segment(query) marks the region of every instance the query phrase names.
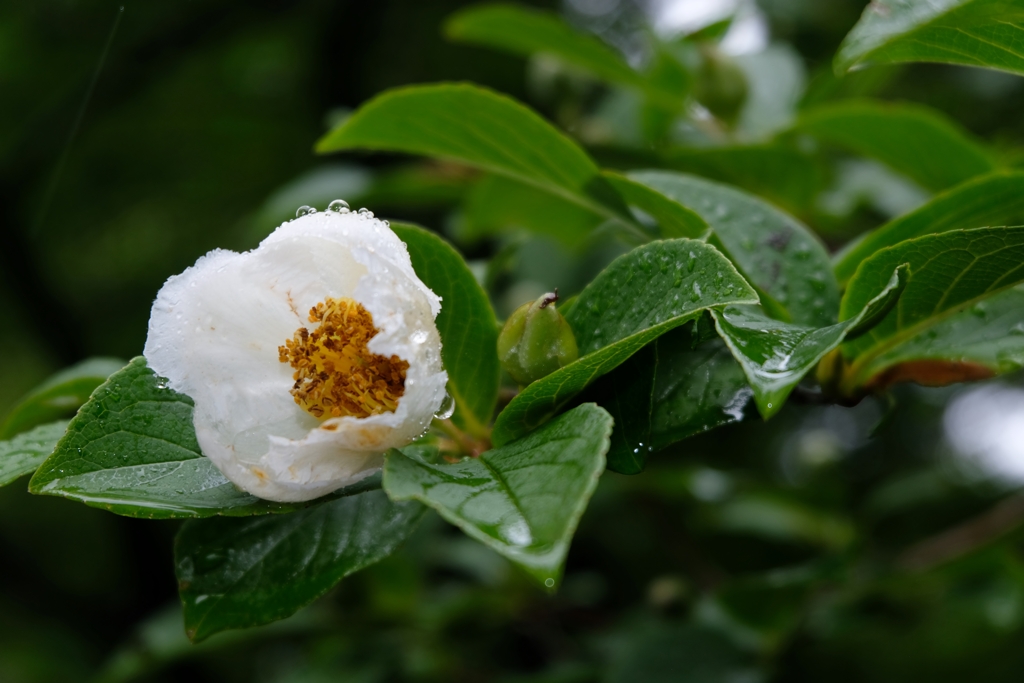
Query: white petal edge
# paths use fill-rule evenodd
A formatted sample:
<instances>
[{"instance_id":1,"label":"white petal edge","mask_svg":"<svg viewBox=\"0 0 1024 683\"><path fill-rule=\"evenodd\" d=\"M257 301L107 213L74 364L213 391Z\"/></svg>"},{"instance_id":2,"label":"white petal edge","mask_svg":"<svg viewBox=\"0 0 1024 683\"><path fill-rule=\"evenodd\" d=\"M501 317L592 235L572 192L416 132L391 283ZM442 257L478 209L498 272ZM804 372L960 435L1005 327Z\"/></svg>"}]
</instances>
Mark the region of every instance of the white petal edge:
<instances>
[{"instance_id":1,"label":"white petal edge","mask_svg":"<svg viewBox=\"0 0 1024 683\"><path fill-rule=\"evenodd\" d=\"M216 250L199 259L194 266L168 280L158 294L152 310L144 355L153 371L168 379L169 387L191 397L195 403L194 422L200 447L227 478L248 492L265 499L286 502L311 500L356 482L378 470L385 450L405 445L424 432L444 399L447 377L441 366L441 341L434 322L441 302L415 275L405 244L381 221L358 213L313 213L285 223L249 253ZM405 391L395 412L362 418L344 417L318 421L296 404L289 391L293 383L291 367L278 359L278 347L300 327L313 327L306 317L310 308L328 297L354 299L370 312L379 331L368 347L375 353L398 356L408 362Z\"/></svg>"}]
</instances>

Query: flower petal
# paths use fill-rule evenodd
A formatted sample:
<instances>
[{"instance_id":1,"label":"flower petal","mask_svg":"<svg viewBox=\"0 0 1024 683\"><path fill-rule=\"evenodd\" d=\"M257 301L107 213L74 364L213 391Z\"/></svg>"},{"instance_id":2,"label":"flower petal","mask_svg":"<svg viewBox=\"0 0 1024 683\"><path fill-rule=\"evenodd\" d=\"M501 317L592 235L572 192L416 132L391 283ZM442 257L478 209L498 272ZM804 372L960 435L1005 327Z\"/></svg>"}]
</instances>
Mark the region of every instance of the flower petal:
<instances>
[{"instance_id":1,"label":"flower petal","mask_svg":"<svg viewBox=\"0 0 1024 683\"><path fill-rule=\"evenodd\" d=\"M191 397L195 401L194 423L201 448L230 480L256 496L279 501L309 500L355 482L379 468L384 450L404 445L424 432L442 401L447 378L441 366L440 340L434 321L441 302L415 275L405 246L384 222L359 214L326 213L309 214L282 225L255 250L242 254L220 250L209 253L180 275L170 278L160 291L152 311L145 355L154 371L168 378L170 387ZM404 392L395 411L363 418L345 416L319 421L294 402L292 368L278 359L278 347L301 327L313 327L307 318L310 308L328 298L352 298L370 312L379 331L367 347L374 353L398 356L409 363Z\"/></svg>"}]
</instances>

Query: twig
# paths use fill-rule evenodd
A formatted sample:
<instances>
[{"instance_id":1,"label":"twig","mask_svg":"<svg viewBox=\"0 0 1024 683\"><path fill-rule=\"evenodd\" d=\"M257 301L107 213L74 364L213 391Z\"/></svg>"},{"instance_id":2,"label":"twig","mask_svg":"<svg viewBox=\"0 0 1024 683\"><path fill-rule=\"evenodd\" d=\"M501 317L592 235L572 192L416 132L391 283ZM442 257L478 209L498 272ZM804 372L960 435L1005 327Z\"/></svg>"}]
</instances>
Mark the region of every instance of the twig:
<instances>
[{"instance_id":1,"label":"twig","mask_svg":"<svg viewBox=\"0 0 1024 683\"><path fill-rule=\"evenodd\" d=\"M907 571L922 572L967 554L1019 528L1024 521L1024 494L1017 494L1001 501L985 513L911 546L897 559L897 566Z\"/></svg>"}]
</instances>

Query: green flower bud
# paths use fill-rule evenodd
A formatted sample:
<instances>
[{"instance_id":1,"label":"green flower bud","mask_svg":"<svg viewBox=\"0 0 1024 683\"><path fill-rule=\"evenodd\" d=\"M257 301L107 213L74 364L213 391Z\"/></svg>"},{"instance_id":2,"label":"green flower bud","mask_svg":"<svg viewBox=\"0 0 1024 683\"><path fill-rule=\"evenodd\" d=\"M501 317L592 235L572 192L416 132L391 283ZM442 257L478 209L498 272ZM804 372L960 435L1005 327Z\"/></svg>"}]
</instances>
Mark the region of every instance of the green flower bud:
<instances>
[{"instance_id":1,"label":"green flower bud","mask_svg":"<svg viewBox=\"0 0 1024 683\"><path fill-rule=\"evenodd\" d=\"M499 336L497 346L500 362L512 378L521 385L525 386L576 360L578 356L578 350L573 331L554 305L558 297L556 292L542 295L536 301L522 305L511 314Z\"/></svg>"}]
</instances>

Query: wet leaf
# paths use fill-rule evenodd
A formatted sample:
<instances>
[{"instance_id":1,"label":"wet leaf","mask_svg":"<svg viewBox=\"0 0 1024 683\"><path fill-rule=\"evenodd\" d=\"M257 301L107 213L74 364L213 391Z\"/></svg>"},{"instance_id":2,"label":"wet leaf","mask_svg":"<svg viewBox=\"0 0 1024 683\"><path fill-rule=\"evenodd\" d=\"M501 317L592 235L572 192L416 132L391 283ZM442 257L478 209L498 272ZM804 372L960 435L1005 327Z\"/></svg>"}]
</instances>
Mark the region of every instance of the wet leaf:
<instances>
[{"instance_id":1,"label":"wet leaf","mask_svg":"<svg viewBox=\"0 0 1024 683\"><path fill-rule=\"evenodd\" d=\"M33 473L52 452L67 429L68 421L58 421L38 426L9 439L0 441L0 486L6 485L26 475Z\"/></svg>"},{"instance_id":2,"label":"wet leaf","mask_svg":"<svg viewBox=\"0 0 1024 683\"><path fill-rule=\"evenodd\" d=\"M661 238L668 239L680 237L701 238L709 229L707 222L695 212L663 194L625 176L610 172L604 172L604 176L616 190L627 204L636 208L647 214L657 222Z\"/></svg>"},{"instance_id":3,"label":"wet leaf","mask_svg":"<svg viewBox=\"0 0 1024 683\"><path fill-rule=\"evenodd\" d=\"M860 374L871 389L882 389L897 382L910 381L929 386L939 386L955 382L976 380L1024 369L1024 286L1018 285L975 304L936 323L923 333L912 336L887 348L861 367Z\"/></svg>"},{"instance_id":4,"label":"wet leaf","mask_svg":"<svg viewBox=\"0 0 1024 683\"><path fill-rule=\"evenodd\" d=\"M807 154L785 143L766 143L766 144L695 148L672 147L654 150L614 147L589 148L602 165L622 170L666 169L696 175L735 186L768 199L778 205L791 210L798 210L809 206L824 185L823 173L818 162Z\"/></svg>"},{"instance_id":5,"label":"wet leaf","mask_svg":"<svg viewBox=\"0 0 1024 683\"><path fill-rule=\"evenodd\" d=\"M977 176L995 171L997 166L992 153L955 122L935 111L918 105L881 103L870 101L852 101L820 106L803 114L794 129L856 153L876 159L932 190L944 190Z\"/></svg>"},{"instance_id":6,"label":"wet leaf","mask_svg":"<svg viewBox=\"0 0 1024 683\"><path fill-rule=\"evenodd\" d=\"M175 543L175 566L184 610L186 633L196 643L220 631L261 625L287 617L328 591L343 578L390 555L413 532L425 509L417 503L394 503L381 491L372 491L324 503L316 507L284 515L246 519L223 518L191 521L182 527Z\"/></svg>"},{"instance_id":7,"label":"wet leaf","mask_svg":"<svg viewBox=\"0 0 1024 683\"><path fill-rule=\"evenodd\" d=\"M1024 280L1024 228L982 228L970 230L955 230L906 241L880 251L862 263L851 280L842 303L842 315L845 319L864 306L883 285L885 274L904 262L910 266L910 280L896 306L883 320L864 335L843 345L843 354L851 364L844 374L843 390L850 395L869 383L878 370L877 359L919 335L933 336L935 326ZM960 360L960 354L952 348L953 356L943 360Z\"/></svg>"},{"instance_id":8,"label":"wet leaf","mask_svg":"<svg viewBox=\"0 0 1024 683\"><path fill-rule=\"evenodd\" d=\"M743 420L745 406L753 395L742 369L722 342L716 338L692 347L693 332L688 325L673 330L655 340L614 370L598 380L584 395L584 400L594 400L612 415L615 425L607 458L609 469L624 474L635 474L643 471L649 455L676 442L711 429Z\"/></svg>"},{"instance_id":9,"label":"wet leaf","mask_svg":"<svg viewBox=\"0 0 1024 683\"><path fill-rule=\"evenodd\" d=\"M936 196L925 204L869 233L862 239L854 242L836 256L834 268L837 277L843 285L850 279L861 262L879 250L906 240L951 230L976 228L988 225L1004 225L1024 222L1024 172L998 172L973 179Z\"/></svg>"},{"instance_id":10,"label":"wet leaf","mask_svg":"<svg viewBox=\"0 0 1024 683\"><path fill-rule=\"evenodd\" d=\"M774 315L799 324L821 326L834 323L838 312L839 292L824 245L801 223L758 198L733 188L684 174L661 171L635 171L628 174L630 178L659 192L694 211L706 221L726 254L762 295L762 304Z\"/></svg>"},{"instance_id":11,"label":"wet leaf","mask_svg":"<svg viewBox=\"0 0 1024 683\"><path fill-rule=\"evenodd\" d=\"M442 299L442 307L436 322L442 341L442 360L449 377L448 391L455 401L455 412L451 418L459 427L477 436L483 436L487 431L496 405L500 378L500 370L495 350L499 327L487 296L458 252L443 239L432 233L412 225L393 223L392 228L408 247L414 269L422 281Z\"/></svg>"},{"instance_id":12,"label":"wet leaf","mask_svg":"<svg viewBox=\"0 0 1024 683\"><path fill-rule=\"evenodd\" d=\"M489 175L481 180L468 195L462 207L462 216L457 235L460 243L474 243L485 237L520 231L553 238L569 249L579 248L605 219L584 208L530 185L500 175Z\"/></svg>"},{"instance_id":13,"label":"wet leaf","mask_svg":"<svg viewBox=\"0 0 1024 683\"><path fill-rule=\"evenodd\" d=\"M203 456L196 439L192 418L193 403L189 397L169 389L148 367L143 357L137 357L100 386L72 420L52 455L40 466L28 487L32 493L65 497L125 516L151 518L183 518L219 515L243 516L292 511L305 506L265 501L237 489ZM331 495L336 496L358 492L380 484L372 478Z\"/></svg>"},{"instance_id":14,"label":"wet leaf","mask_svg":"<svg viewBox=\"0 0 1024 683\"><path fill-rule=\"evenodd\" d=\"M470 84L413 85L390 90L370 100L318 142L316 149L320 153L359 149L405 152L454 161L506 176L549 193L635 232L642 240L647 237L631 218L621 200L599 173L596 165L579 146L527 107L506 96Z\"/></svg>"},{"instance_id":15,"label":"wet leaf","mask_svg":"<svg viewBox=\"0 0 1024 683\"><path fill-rule=\"evenodd\" d=\"M435 509L445 518L473 538L487 545L519 565L546 588L554 588L559 580L572 536L605 466L605 457L613 421L607 412L592 404L584 404L566 413L525 437L484 453L478 458L468 458L453 464L431 464L393 450L385 457L384 488L393 500L418 500Z\"/></svg>"},{"instance_id":16,"label":"wet leaf","mask_svg":"<svg viewBox=\"0 0 1024 683\"><path fill-rule=\"evenodd\" d=\"M1024 59L1019 48L1024 41L1024 7L1012 0L946 0L923 2L903 0L876 0L868 5L859 21L846 37L835 60L836 72L846 71L859 65L922 61L977 66L1024 74Z\"/></svg>"},{"instance_id":17,"label":"wet leaf","mask_svg":"<svg viewBox=\"0 0 1024 683\"><path fill-rule=\"evenodd\" d=\"M579 359L527 387L516 396L497 418L492 436L495 444L502 445L522 436L551 418L592 381L616 367L652 340L692 319L708 308L736 303L754 303L757 295L716 248L696 240L677 239L656 242L640 247L618 258L587 286L565 314L575 333L580 355Z\"/></svg>"},{"instance_id":18,"label":"wet leaf","mask_svg":"<svg viewBox=\"0 0 1024 683\"><path fill-rule=\"evenodd\" d=\"M71 415L89 398L90 394L112 374L124 366L124 361L111 358L93 358L74 365L54 375L22 399L10 412L0 428L0 439L5 439L38 425Z\"/></svg>"},{"instance_id":19,"label":"wet leaf","mask_svg":"<svg viewBox=\"0 0 1024 683\"><path fill-rule=\"evenodd\" d=\"M687 93L662 87L657 80L649 80L627 64L623 57L598 38L576 30L555 14L510 4L487 4L469 7L454 14L445 25L445 34L453 40L491 47L527 57L537 55L553 56L565 63L586 71L603 80L637 90L660 102L671 105L680 103Z\"/></svg>"},{"instance_id":20,"label":"wet leaf","mask_svg":"<svg viewBox=\"0 0 1024 683\"><path fill-rule=\"evenodd\" d=\"M866 331L879 322L896 304L907 283L908 271L907 266L900 266L894 271L885 287L859 311L852 317L834 325L818 328L788 324L771 319L756 306L730 306L719 312L712 311L719 332L742 367L753 390L759 412L766 420L777 413L796 385L810 372L815 369L822 358L837 347L845 339Z\"/></svg>"}]
</instances>

